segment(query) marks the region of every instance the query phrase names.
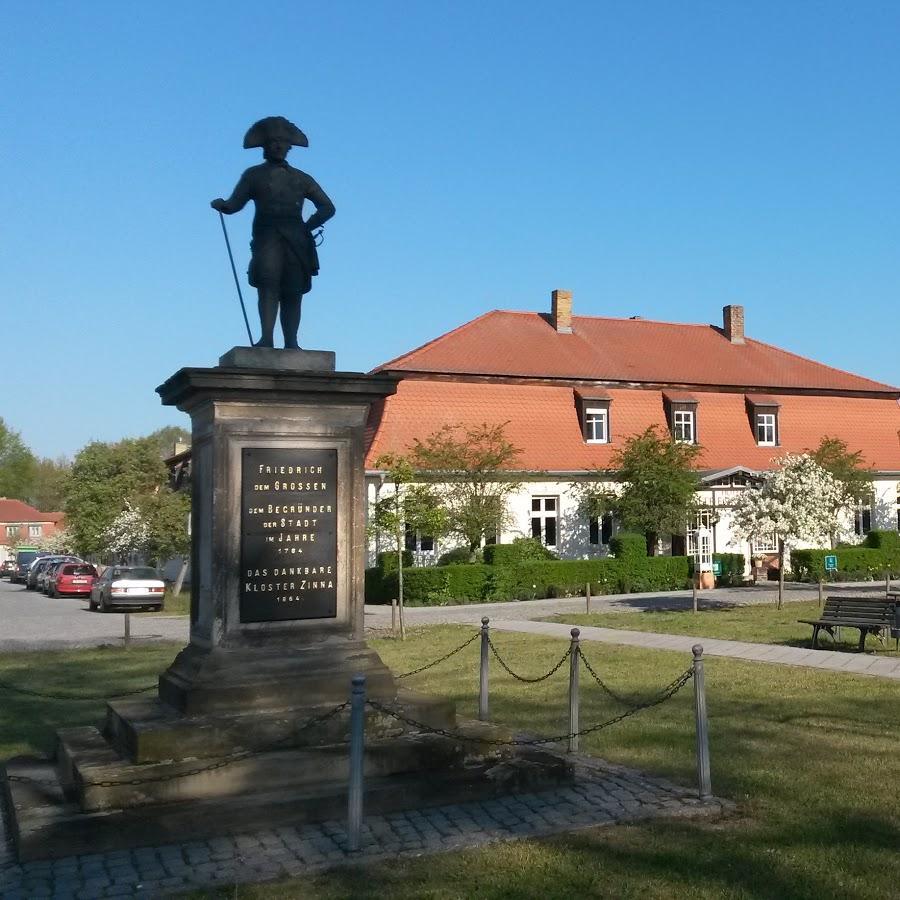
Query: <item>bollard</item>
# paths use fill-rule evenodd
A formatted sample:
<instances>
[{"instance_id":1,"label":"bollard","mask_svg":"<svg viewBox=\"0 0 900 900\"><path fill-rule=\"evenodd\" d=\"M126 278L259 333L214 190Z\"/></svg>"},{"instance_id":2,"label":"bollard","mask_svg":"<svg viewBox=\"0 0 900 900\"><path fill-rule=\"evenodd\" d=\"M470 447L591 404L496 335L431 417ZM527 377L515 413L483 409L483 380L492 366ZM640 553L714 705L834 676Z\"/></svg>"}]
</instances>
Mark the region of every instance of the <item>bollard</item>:
<instances>
[{"instance_id":1,"label":"bollard","mask_svg":"<svg viewBox=\"0 0 900 900\"><path fill-rule=\"evenodd\" d=\"M818 607L821 609L823 605L824 583L820 578L818 584Z\"/></svg>"},{"instance_id":2,"label":"bollard","mask_svg":"<svg viewBox=\"0 0 900 900\"><path fill-rule=\"evenodd\" d=\"M128 648L130 644L131 629L130 628L130 613L126 612L124 615L124 644L125 648Z\"/></svg>"},{"instance_id":3,"label":"bollard","mask_svg":"<svg viewBox=\"0 0 900 900\"><path fill-rule=\"evenodd\" d=\"M704 801L712 796L709 751L708 728L706 705L704 669L702 656L703 652L702 644L693 645L693 671L695 706L697 770L698 774L699 798Z\"/></svg>"},{"instance_id":4,"label":"bollard","mask_svg":"<svg viewBox=\"0 0 900 900\"><path fill-rule=\"evenodd\" d=\"M397 599L392 597L391 604L391 632L393 637L396 637L397 627L396 621L397 617Z\"/></svg>"},{"instance_id":5,"label":"bollard","mask_svg":"<svg viewBox=\"0 0 900 900\"><path fill-rule=\"evenodd\" d=\"M591 599L592 601L590 582L586 582L586 613L591 615Z\"/></svg>"},{"instance_id":6,"label":"bollard","mask_svg":"<svg viewBox=\"0 0 900 900\"><path fill-rule=\"evenodd\" d=\"M487 722L489 715L489 617L483 617L481 631L480 675L479 684L479 720Z\"/></svg>"},{"instance_id":7,"label":"bollard","mask_svg":"<svg viewBox=\"0 0 900 900\"><path fill-rule=\"evenodd\" d=\"M891 582L891 571L886 569L885 574L885 598L890 600Z\"/></svg>"},{"instance_id":8,"label":"bollard","mask_svg":"<svg viewBox=\"0 0 900 900\"><path fill-rule=\"evenodd\" d=\"M363 812L365 728L366 686L366 675L358 674L352 677L351 688L350 738L350 765L348 795L348 828L347 849L351 852L360 851Z\"/></svg>"},{"instance_id":9,"label":"bollard","mask_svg":"<svg viewBox=\"0 0 900 900\"><path fill-rule=\"evenodd\" d=\"M580 630L576 628L571 628L569 693L569 729L568 752L576 752L578 748L579 712L579 690L580 644L579 640Z\"/></svg>"},{"instance_id":10,"label":"bollard","mask_svg":"<svg viewBox=\"0 0 900 900\"><path fill-rule=\"evenodd\" d=\"M698 613L698 590L697 581L696 579L692 581L692 609L694 613Z\"/></svg>"}]
</instances>

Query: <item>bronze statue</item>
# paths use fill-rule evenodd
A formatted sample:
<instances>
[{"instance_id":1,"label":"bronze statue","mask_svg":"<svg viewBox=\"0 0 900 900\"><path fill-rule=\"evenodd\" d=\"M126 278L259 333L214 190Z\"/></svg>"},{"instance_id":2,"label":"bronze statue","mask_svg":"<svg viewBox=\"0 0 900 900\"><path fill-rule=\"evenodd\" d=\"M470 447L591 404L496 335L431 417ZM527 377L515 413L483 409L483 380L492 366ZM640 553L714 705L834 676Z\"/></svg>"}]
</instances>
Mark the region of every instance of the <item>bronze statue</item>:
<instances>
[{"instance_id":1,"label":"bronze statue","mask_svg":"<svg viewBox=\"0 0 900 900\"><path fill-rule=\"evenodd\" d=\"M274 325L279 312L286 349L298 349L297 337L301 316L302 295L310 291L312 278L320 270L313 232L334 215L336 207L312 177L288 164L286 158L291 146L308 147L308 140L300 129L282 116L264 118L253 125L245 135L243 148L262 147L265 162L245 170L229 199L218 198L211 202L212 208L227 215L239 212L251 199L255 203L248 282L258 290L258 305L262 334L255 346L274 347ZM315 212L305 223L302 217L303 202L308 199L317 207Z\"/></svg>"}]
</instances>

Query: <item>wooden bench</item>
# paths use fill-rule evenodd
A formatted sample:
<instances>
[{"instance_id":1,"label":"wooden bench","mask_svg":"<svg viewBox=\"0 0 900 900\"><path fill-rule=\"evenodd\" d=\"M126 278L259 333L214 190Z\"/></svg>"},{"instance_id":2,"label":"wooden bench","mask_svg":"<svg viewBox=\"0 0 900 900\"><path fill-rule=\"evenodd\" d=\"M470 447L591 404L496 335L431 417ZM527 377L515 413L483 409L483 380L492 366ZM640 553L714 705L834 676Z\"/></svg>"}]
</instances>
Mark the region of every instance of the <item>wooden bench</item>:
<instances>
[{"instance_id":1,"label":"wooden bench","mask_svg":"<svg viewBox=\"0 0 900 900\"><path fill-rule=\"evenodd\" d=\"M882 632L900 629L900 604L892 598L865 596L828 596L819 620L797 620L813 626L812 647L816 649L820 630L824 628L834 639L834 628L849 627L860 629L859 648L860 653L864 650L866 636L871 633L881 637Z\"/></svg>"}]
</instances>

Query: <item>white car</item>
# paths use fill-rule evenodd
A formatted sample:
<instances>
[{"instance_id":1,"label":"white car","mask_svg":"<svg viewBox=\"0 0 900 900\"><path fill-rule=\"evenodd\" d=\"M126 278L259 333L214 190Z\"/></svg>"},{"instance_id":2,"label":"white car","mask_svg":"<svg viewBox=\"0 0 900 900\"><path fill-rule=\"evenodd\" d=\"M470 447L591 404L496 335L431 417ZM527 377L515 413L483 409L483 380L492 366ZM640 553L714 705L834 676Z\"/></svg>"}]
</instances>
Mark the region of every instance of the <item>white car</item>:
<instances>
[{"instance_id":1,"label":"white car","mask_svg":"<svg viewBox=\"0 0 900 900\"><path fill-rule=\"evenodd\" d=\"M99 608L101 612L108 612L118 608L128 609L149 607L161 610L164 604L165 584L159 577L158 573L154 568L139 566L110 566L94 583L91 589L89 604L91 611Z\"/></svg>"}]
</instances>

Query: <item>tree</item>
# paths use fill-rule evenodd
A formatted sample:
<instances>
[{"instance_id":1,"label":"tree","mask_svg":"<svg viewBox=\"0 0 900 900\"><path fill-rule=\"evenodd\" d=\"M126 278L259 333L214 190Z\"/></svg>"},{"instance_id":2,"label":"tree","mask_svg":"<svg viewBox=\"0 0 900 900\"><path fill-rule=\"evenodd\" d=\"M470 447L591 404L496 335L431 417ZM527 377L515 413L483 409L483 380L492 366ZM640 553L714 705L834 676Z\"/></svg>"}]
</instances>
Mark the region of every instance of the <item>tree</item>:
<instances>
[{"instance_id":1,"label":"tree","mask_svg":"<svg viewBox=\"0 0 900 900\"><path fill-rule=\"evenodd\" d=\"M484 423L477 426L448 425L431 434L423 441L415 440L409 455L409 460L414 469L434 483L441 502L446 512L448 532L464 540L472 554L480 547L482 540L498 534L508 522L507 498L518 492L523 481L512 473L522 451L505 438L505 424L493 425Z\"/></svg>"},{"instance_id":2,"label":"tree","mask_svg":"<svg viewBox=\"0 0 900 900\"><path fill-rule=\"evenodd\" d=\"M864 458L860 451L850 452L846 443L838 438L824 436L815 451L809 451L811 458L834 477L839 483L842 489L842 498L836 513L843 509L857 507L861 504L871 503L874 495L873 486L873 472L865 467ZM833 546L835 536L833 532L830 538Z\"/></svg>"},{"instance_id":3,"label":"tree","mask_svg":"<svg viewBox=\"0 0 900 900\"><path fill-rule=\"evenodd\" d=\"M55 554L65 554L70 553L73 546L73 540L71 532L66 528L54 531L52 534L38 538L33 544L40 550Z\"/></svg>"},{"instance_id":4,"label":"tree","mask_svg":"<svg viewBox=\"0 0 900 900\"><path fill-rule=\"evenodd\" d=\"M447 517L438 497L431 485L415 483L416 475L410 460L400 454L384 454L375 461L375 467L386 471L386 480L392 484L393 492L377 499L372 512L369 525L374 533L384 535L392 544L397 553L398 579L398 602L400 633L401 639L405 639L403 587L403 553L405 545L405 532L407 528L437 537L445 533L447 526Z\"/></svg>"},{"instance_id":5,"label":"tree","mask_svg":"<svg viewBox=\"0 0 900 900\"><path fill-rule=\"evenodd\" d=\"M39 510L46 511L55 511L63 509L65 502L65 495L67 483L71 470L71 463L66 457L60 457L55 460L47 458L42 458L36 461L33 486L29 498L30 503Z\"/></svg>"},{"instance_id":6,"label":"tree","mask_svg":"<svg viewBox=\"0 0 900 900\"><path fill-rule=\"evenodd\" d=\"M134 553L142 555L147 552L150 541L150 526L142 512L126 500L125 507L100 533L98 537L101 547L101 552L106 556L122 560Z\"/></svg>"},{"instance_id":7,"label":"tree","mask_svg":"<svg viewBox=\"0 0 900 900\"><path fill-rule=\"evenodd\" d=\"M697 445L678 442L659 432L655 425L626 440L623 447L613 455L612 464L617 482L614 488L603 488L600 483L610 477L602 472L595 473L595 480L577 485L576 489L581 492L581 507L590 517L612 513L624 528L644 534L649 554L654 555L659 534L681 534L695 507L695 492L699 479L692 467L703 449Z\"/></svg>"},{"instance_id":8,"label":"tree","mask_svg":"<svg viewBox=\"0 0 900 900\"><path fill-rule=\"evenodd\" d=\"M774 534L777 540L779 561L778 609L783 608L785 544L790 540L814 541L826 539L836 530L839 513L845 502L844 486L832 474L821 466L808 454L797 455L787 454L776 461L780 468L768 475L760 487L747 489L733 505L733 521L736 534L751 541L756 536Z\"/></svg>"},{"instance_id":9,"label":"tree","mask_svg":"<svg viewBox=\"0 0 900 900\"><path fill-rule=\"evenodd\" d=\"M9 428L0 417L0 497L28 501L34 484L36 462L34 455L23 442L19 433Z\"/></svg>"},{"instance_id":10,"label":"tree","mask_svg":"<svg viewBox=\"0 0 900 900\"><path fill-rule=\"evenodd\" d=\"M101 534L123 510L127 501L139 508L142 501L167 487L168 473L154 441L149 438L123 440L113 444L94 442L82 449L75 458L66 488L66 504L67 522L73 536L77 552L86 555L103 553L105 546Z\"/></svg>"},{"instance_id":11,"label":"tree","mask_svg":"<svg viewBox=\"0 0 900 900\"><path fill-rule=\"evenodd\" d=\"M175 443L191 444L191 435L190 431L180 426L171 425L162 427L147 435L146 440L151 441L157 446L160 457L165 459L173 455Z\"/></svg>"},{"instance_id":12,"label":"tree","mask_svg":"<svg viewBox=\"0 0 900 900\"><path fill-rule=\"evenodd\" d=\"M146 548L147 555L160 565L175 556L185 557L190 547L190 537L188 533L188 520L190 512L190 497L185 493L173 491L167 487L163 487L154 493L141 499L139 503L139 508L147 523L149 532Z\"/></svg>"}]
</instances>

